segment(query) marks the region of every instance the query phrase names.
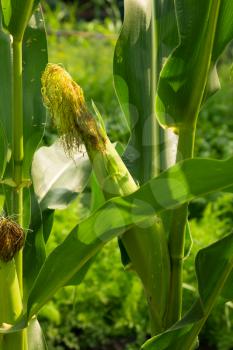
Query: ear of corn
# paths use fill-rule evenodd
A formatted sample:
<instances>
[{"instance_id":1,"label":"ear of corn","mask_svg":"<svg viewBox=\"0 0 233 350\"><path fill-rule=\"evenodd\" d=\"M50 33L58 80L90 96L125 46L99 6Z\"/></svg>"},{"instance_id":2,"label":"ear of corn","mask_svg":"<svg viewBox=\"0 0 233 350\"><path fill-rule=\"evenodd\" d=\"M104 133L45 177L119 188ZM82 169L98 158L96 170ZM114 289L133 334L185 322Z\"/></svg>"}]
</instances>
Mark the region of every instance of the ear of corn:
<instances>
[{"instance_id":1,"label":"ear of corn","mask_svg":"<svg viewBox=\"0 0 233 350\"><path fill-rule=\"evenodd\" d=\"M57 65L49 64L46 69L42 77L42 92L45 105L48 107L53 121L57 127L66 152L71 155L79 146L82 141L85 144L87 152L92 164L94 172L106 199L116 196L122 196L127 195L137 190L137 186L125 165L107 136L102 126L98 124L87 108L82 89L75 83L67 72L61 67ZM168 293L169 283L169 259L165 235L162 225L162 221L158 217L152 222L148 222L145 228L136 227L127 232L121 237L123 244L132 263L132 267L137 273L143 282L149 305L152 323L153 333L162 331L163 327L163 320L166 309L166 298ZM152 245L155 249L151 252Z\"/></svg>"}]
</instances>

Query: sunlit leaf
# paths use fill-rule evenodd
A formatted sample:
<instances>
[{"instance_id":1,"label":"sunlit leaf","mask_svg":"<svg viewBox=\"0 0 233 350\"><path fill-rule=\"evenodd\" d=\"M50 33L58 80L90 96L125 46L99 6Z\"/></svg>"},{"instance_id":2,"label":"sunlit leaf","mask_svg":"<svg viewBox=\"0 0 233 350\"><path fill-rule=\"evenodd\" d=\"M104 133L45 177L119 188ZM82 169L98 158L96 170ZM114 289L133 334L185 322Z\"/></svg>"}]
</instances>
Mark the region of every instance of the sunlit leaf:
<instances>
[{"instance_id":1,"label":"sunlit leaf","mask_svg":"<svg viewBox=\"0 0 233 350\"><path fill-rule=\"evenodd\" d=\"M180 45L174 50L164 66L160 78L156 101L156 109L159 122L165 127L173 128L178 130L185 122L189 126L196 121L200 106L201 100L212 94L219 88L219 81L216 69L216 61L222 53L225 47L233 38L233 4L231 0L215 1L207 1L195 0L189 1L175 0L176 11L180 38Z\"/></svg>"},{"instance_id":2,"label":"sunlit leaf","mask_svg":"<svg viewBox=\"0 0 233 350\"><path fill-rule=\"evenodd\" d=\"M175 10L174 1L166 0L159 0L155 2L155 9L156 17L155 15L156 22L157 40L156 44L158 48L157 49L157 54L160 66L162 65L163 61L179 43L179 38L178 34L177 21ZM159 74L159 72L156 73Z\"/></svg>"},{"instance_id":3,"label":"sunlit leaf","mask_svg":"<svg viewBox=\"0 0 233 350\"><path fill-rule=\"evenodd\" d=\"M182 0L176 0L175 2L180 40L180 44L172 53L162 70L160 77L156 101L156 109L159 122L165 127L169 127L178 130L185 123L190 126L195 123L203 96L207 80L212 51L213 42L217 19L219 2L205 2L198 0L185 2Z\"/></svg>"},{"instance_id":4,"label":"sunlit leaf","mask_svg":"<svg viewBox=\"0 0 233 350\"><path fill-rule=\"evenodd\" d=\"M11 143L11 119L12 103L11 99L12 97L10 93L12 88L11 59L11 51L10 40L9 36L2 30L1 19L1 10L0 13L0 55L1 59L0 70L0 87L1 85L0 92L0 135L1 143L0 147L1 149L0 160L1 163L0 168L0 176L1 178L1 173L5 167L4 162L5 164L6 143Z\"/></svg>"},{"instance_id":5,"label":"sunlit leaf","mask_svg":"<svg viewBox=\"0 0 233 350\"><path fill-rule=\"evenodd\" d=\"M138 225L147 219L154 218L156 214L165 210L173 208L196 197L228 186L232 184L233 158L224 161L220 161L200 159L187 160L170 168L159 176L150 181L133 194L126 197L119 198L115 198L107 202L100 208L85 220L75 227L62 244L55 249L49 256L46 261L41 270L29 297L28 306L28 311L29 315L36 313L53 294L77 273L82 266L108 241L114 237L123 233L135 224Z\"/></svg>"},{"instance_id":6,"label":"sunlit leaf","mask_svg":"<svg viewBox=\"0 0 233 350\"><path fill-rule=\"evenodd\" d=\"M198 335L214 306L219 296L224 295L224 288L229 282L232 276L231 272L233 268L233 234L230 235L199 251L196 258L196 269L198 282L198 286L200 297L182 320L177 323L168 330L162 334L152 338L144 344L142 348L146 350L152 350L156 349L163 350L188 350L193 349ZM233 294L231 291L230 297L232 298Z\"/></svg>"},{"instance_id":7,"label":"sunlit leaf","mask_svg":"<svg viewBox=\"0 0 233 350\"><path fill-rule=\"evenodd\" d=\"M155 78L156 73L155 30L154 12L153 1L147 0L143 2L139 0L134 1L130 0L125 0L125 13L123 26L118 40L116 45L114 57L114 79L116 92L130 129L131 133L131 137L130 144L126 153L127 165L136 179L142 183L155 175L157 170L156 157L151 155L154 149L156 134L156 122L154 114Z\"/></svg>"},{"instance_id":8,"label":"sunlit leaf","mask_svg":"<svg viewBox=\"0 0 233 350\"><path fill-rule=\"evenodd\" d=\"M33 155L43 135L45 126L46 114L42 101L41 94L41 85L40 81L41 75L48 61L46 34L45 33L44 22L41 9L37 9L30 21L25 33L23 44L23 87L24 109L24 160L23 169L25 178L28 178Z\"/></svg>"},{"instance_id":9,"label":"sunlit leaf","mask_svg":"<svg viewBox=\"0 0 233 350\"><path fill-rule=\"evenodd\" d=\"M18 40L21 40L23 36L26 27L35 7L39 4L39 0L25 0L21 1L17 0L1 0L1 4L2 8L4 23L5 28Z\"/></svg>"},{"instance_id":10,"label":"sunlit leaf","mask_svg":"<svg viewBox=\"0 0 233 350\"><path fill-rule=\"evenodd\" d=\"M35 154L32 167L32 173L34 188L42 210L49 208L50 209L62 209L66 208L70 201L76 197L78 193L82 192L86 186L91 172L91 166L84 149L74 155L73 159L68 157L65 153L62 146L58 141L51 146L47 147L41 147Z\"/></svg>"}]
</instances>

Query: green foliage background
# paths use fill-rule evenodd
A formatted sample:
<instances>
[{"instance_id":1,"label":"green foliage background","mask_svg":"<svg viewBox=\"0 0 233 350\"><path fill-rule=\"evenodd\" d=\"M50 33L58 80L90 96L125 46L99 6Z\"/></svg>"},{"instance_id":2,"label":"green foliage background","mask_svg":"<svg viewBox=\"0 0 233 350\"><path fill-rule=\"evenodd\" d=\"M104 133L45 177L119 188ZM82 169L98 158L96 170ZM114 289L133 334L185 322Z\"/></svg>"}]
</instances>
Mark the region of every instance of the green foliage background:
<instances>
[{"instance_id":1,"label":"green foliage background","mask_svg":"<svg viewBox=\"0 0 233 350\"><path fill-rule=\"evenodd\" d=\"M149 327L146 306L141 286L137 278L132 272L123 270L116 241L112 241L100 252L81 286L75 287L68 287L60 291L42 311L40 317L48 342L49 349L74 349L91 350L119 349L136 350L143 343ZM97 20L89 22L76 21L74 7L66 8L59 5L54 13L45 5L45 14L48 31L49 53L49 62L62 63L84 90L89 104L93 99L104 117L111 140L127 143L128 133L114 90L112 79L112 63L114 47L120 27L119 16L115 16L114 20L106 18L103 22ZM202 111L199 120L195 153L201 156L219 158L226 157L233 153L233 86L230 77L232 54L231 46L220 63L220 76L223 89L212 98ZM231 232L233 225L233 196L219 194L215 203L211 196L196 201L190 206L191 228L193 239L193 247L190 257L185 263L185 301L188 308L190 297L195 291L194 256L199 249ZM201 335L201 347L207 350L207 345L219 350L233 350L233 304L229 303L224 312L217 306L208 321ZM68 209L56 213L54 227L47 246L48 252L64 239L66 235L77 222L77 216L81 220L88 213L90 202L90 194L87 189ZM45 143L50 141L52 130L50 126L46 133Z\"/></svg>"}]
</instances>

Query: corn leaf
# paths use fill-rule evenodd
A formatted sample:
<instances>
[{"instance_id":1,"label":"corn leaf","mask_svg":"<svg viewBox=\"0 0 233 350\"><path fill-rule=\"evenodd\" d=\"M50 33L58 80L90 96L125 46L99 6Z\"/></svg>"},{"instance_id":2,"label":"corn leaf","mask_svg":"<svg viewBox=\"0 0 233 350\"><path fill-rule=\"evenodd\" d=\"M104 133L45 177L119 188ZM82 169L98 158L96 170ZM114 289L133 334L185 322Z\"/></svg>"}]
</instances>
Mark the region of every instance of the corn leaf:
<instances>
[{"instance_id":1,"label":"corn leaf","mask_svg":"<svg viewBox=\"0 0 233 350\"><path fill-rule=\"evenodd\" d=\"M124 160L133 176L141 183L142 183L157 175L159 169L164 169L166 155L160 148L165 141L163 133L156 122L154 106L155 93L159 74L164 60L178 44L178 36L177 25L174 2L169 0L159 0L155 2L149 0L143 1L125 0L125 13L123 26L118 40L116 45L114 57L114 82L117 95L131 132L131 137L128 146L124 155Z\"/></svg>"},{"instance_id":2,"label":"corn leaf","mask_svg":"<svg viewBox=\"0 0 233 350\"><path fill-rule=\"evenodd\" d=\"M196 269L199 293L200 297L184 318L167 331L160 335L152 338L144 344L143 349L148 350L152 350L156 349L161 350L189 350L194 348L196 338L204 324L219 296L224 296L225 288L231 281L231 288L232 286L232 274L231 272L233 268L233 234L230 235L199 251L196 258ZM231 300L233 296L232 289L228 299Z\"/></svg>"},{"instance_id":3,"label":"corn leaf","mask_svg":"<svg viewBox=\"0 0 233 350\"><path fill-rule=\"evenodd\" d=\"M33 155L43 135L46 117L45 109L42 102L41 93L41 85L40 81L41 75L48 61L47 50L47 44L43 18L41 9L39 7L35 12L25 32L23 44L23 86L24 108L24 149L25 155L23 169L25 178L28 178Z\"/></svg>"},{"instance_id":4,"label":"corn leaf","mask_svg":"<svg viewBox=\"0 0 233 350\"><path fill-rule=\"evenodd\" d=\"M104 197L101 189L94 174L95 173L92 173L91 178L91 212L95 211L97 209L106 202ZM69 281L64 285L77 285L81 284L81 283L85 277L91 266L94 262L96 258L96 255L94 255Z\"/></svg>"},{"instance_id":5,"label":"corn leaf","mask_svg":"<svg viewBox=\"0 0 233 350\"><path fill-rule=\"evenodd\" d=\"M131 138L123 158L130 172L140 185L157 175L160 169L160 159L164 157L165 152L159 152L161 134L155 116L154 103L157 79L162 60L162 56L171 50L175 44L177 37L176 19L174 15L174 6L172 1L155 1L125 0L125 6L124 23L115 49L114 60L114 79L116 91L131 132ZM154 227L134 230L129 246L134 246L130 253L119 238L119 246L121 254L121 259L124 265L129 265L131 256L133 267L142 279L147 295L153 295L151 303L158 314L163 315L168 286L169 276L163 277L161 285L157 287L155 278L149 280L148 276L153 272L161 280L161 270L168 270L167 246L162 239L158 239L158 228ZM142 274L141 263L137 264L143 251L148 251L144 244L148 247L155 246L154 253L145 256L145 268ZM159 329L158 316L155 316L157 325L153 327ZM138 247L134 247L135 237L138 242ZM171 32L175 35L169 40L168 36ZM159 42L160 38L163 43L160 48ZM131 231L126 235L131 238ZM148 239L144 240L145 234ZM155 272L154 266L158 267Z\"/></svg>"},{"instance_id":6,"label":"corn leaf","mask_svg":"<svg viewBox=\"0 0 233 350\"><path fill-rule=\"evenodd\" d=\"M65 154L61 143L57 141L51 147L41 147L36 151L32 165L32 175L36 196L32 192L32 201L31 205L32 209L31 218L30 230L28 234L24 252L24 274L27 290L30 289L46 257L45 244L50 234L53 222L53 215L54 209L65 209L75 197L86 187L91 171L90 163L86 155L84 155L84 150L76 153L72 159ZM72 280L67 282L68 285L78 285L80 278L83 279L91 263L86 265L77 277L72 277Z\"/></svg>"},{"instance_id":7,"label":"corn leaf","mask_svg":"<svg viewBox=\"0 0 233 350\"><path fill-rule=\"evenodd\" d=\"M2 212L4 204L5 199L3 195L1 193L0 196L0 214Z\"/></svg>"},{"instance_id":8,"label":"corn leaf","mask_svg":"<svg viewBox=\"0 0 233 350\"><path fill-rule=\"evenodd\" d=\"M206 305L210 301L211 297L215 290L220 291L222 290L222 281L227 279L233 267L233 234L232 234L213 244L207 248L200 251L197 256L196 261L196 271L198 282L199 295L202 301L203 305ZM230 300L233 296L233 292L232 290ZM218 286L220 282L221 286Z\"/></svg>"},{"instance_id":9,"label":"corn leaf","mask_svg":"<svg viewBox=\"0 0 233 350\"><path fill-rule=\"evenodd\" d=\"M160 78L159 83L156 101L156 108L158 119L162 126L172 128L178 131L180 127L186 123L189 126L195 123L200 106L204 93L209 71L219 10L220 1L210 1L192 0L188 1L180 0L175 0L176 10L180 40L179 46L173 51L163 68Z\"/></svg>"},{"instance_id":10,"label":"corn leaf","mask_svg":"<svg viewBox=\"0 0 233 350\"><path fill-rule=\"evenodd\" d=\"M46 254L45 243L43 232L43 223L41 210L34 192L32 188L30 191L31 202L30 205L31 210L30 217L31 217L29 229L26 238L23 257L23 263L24 271L23 275L24 279L24 293L28 292L31 288L38 273L46 258Z\"/></svg>"},{"instance_id":11,"label":"corn leaf","mask_svg":"<svg viewBox=\"0 0 233 350\"><path fill-rule=\"evenodd\" d=\"M8 142L11 136L11 105L12 107L11 98L11 94L9 93L11 90L11 61L10 40L8 35L2 30L1 17L1 10L0 13L0 55L1 59L0 70L0 86L1 84L0 92L0 179L1 179L5 170L7 158Z\"/></svg>"},{"instance_id":12,"label":"corn leaf","mask_svg":"<svg viewBox=\"0 0 233 350\"><path fill-rule=\"evenodd\" d=\"M207 96L212 94L220 87L216 67L216 62L226 46L233 38L233 4L231 0L213 1L204 2L200 0L196 1L191 1L175 0L176 9L180 39L180 45L174 50L163 68L159 83L156 104L156 109L159 122L165 127L170 127L178 129L183 122L191 124L196 117L201 99L205 100ZM220 6L218 11L217 7L218 2ZM204 88L206 90L203 95ZM195 95L193 91L197 92Z\"/></svg>"},{"instance_id":13,"label":"corn leaf","mask_svg":"<svg viewBox=\"0 0 233 350\"><path fill-rule=\"evenodd\" d=\"M45 243L47 243L48 240L51 232L52 231L54 216L54 210L47 209L43 211L42 212L43 230L43 235Z\"/></svg>"},{"instance_id":14,"label":"corn leaf","mask_svg":"<svg viewBox=\"0 0 233 350\"><path fill-rule=\"evenodd\" d=\"M155 2L155 17L156 23L157 39L156 43L158 47L157 52L158 59L161 69L162 62L164 58L168 56L171 52L179 43L179 39L178 32L176 15L175 10L174 1L166 0L159 0ZM159 74L160 69L158 69L156 74Z\"/></svg>"},{"instance_id":15,"label":"corn leaf","mask_svg":"<svg viewBox=\"0 0 233 350\"><path fill-rule=\"evenodd\" d=\"M102 205L104 204L105 200L104 196L99 184L98 183L96 177L94 173L92 173L91 180L91 211L93 211L97 209Z\"/></svg>"},{"instance_id":16,"label":"corn leaf","mask_svg":"<svg viewBox=\"0 0 233 350\"><path fill-rule=\"evenodd\" d=\"M45 259L45 243L50 235L53 222L53 215L54 209L65 209L75 197L86 187L91 171L90 163L86 155L84 154L85 150L76 153L72 159L66 155L60 142L56 141L51 147L41 147L36 151L32 165L32 176L37 199L32 196L32 212L30 230L27 236L27 243L25 247L24 260L25 269L24 273L27 290L31 287ZM87 263L77 276L73 276L71 280L67 281L67 285L77 285L85 276L92 262L92 259L88 265Z\"/></svg>"},{"instance_id":17,"label":"corn leaf","mask_svg":"<svg viewBox=\"0 0 233 350\"><path fill-rule=\"evenodd\" d=\"M214 42L213 50L212 54L210 71L205 94L204 101L207 99L205 98L214 94L220 87L220 83L217 71L217 60L221 55L227 45L233 38L233 5L231 0L225 0L221 1L216 31Z\"/></svg>"},{"instance_id":18,"label":"corn leaf","mask_svg":"<svg viewBox=\"0 0 233 350\"><path fill-rule=\"evenodd\" d=\"M0 94L0 149L0 178L5 175L5 171L7 156L7 149L11 147L11 138L12 134L11 130L12 100L12 82L11 59L11 46L10 39L9 35L4 32L2 26L2 10L0 5L0 55L2 64L0 64L0 79L1 83ZM2 211L7 195L7 187L3 182L0 188L1 192L0 211Z\"/></svg>"},{"instance_id":19,"label":"corn leaf","mask_svg":"<svg viewBox=\"0 0 233 350\"><path fill-rule=\"evenodd\" d=\"M212 55L212 61L215 63L224 50L226 46L233 38L233 4L231 0L222 0L220 6L217 25L216 33L215 37L213 50Z\"/></svg>"},{"instance_id":20,"label":"corn leaf","mask_svg":"<svg viewBox=\"0 0 233 350\"><path fill-rule=\"evenodd\" d=\"M0 179L1 179L4 173L6 165L7 159L7 152L8 150L7 143L4 130L3 129L1 122L0 124ZM0 44L1 46L1 42Z\"/></svg>"},{"instance_id":21,"label":"corn leaf","mask_svg":"<svg viewBox=\"0 0 233 350\"><path fill-rule=\"evenodd\" d=\"M41 147L35 154L32 166L32 173L34 188L42 210L43 211L48 208L51 209L63 209L67 207L71 200L73 200L86 186L91 173L91 166L84 149L74 155L73 158L69 158L65 153L62 146L59 142L55 142L52 146L46 147Z\"/></svg>"},{"instance_id":22,"label":"corn leaf","mask_svg":"<svg viewBox=\"0 0 233 350\"><path fill-rule=\"evenodd\" d=\"M156 142L156 131L154 113L155 79L156 72L155 29L153 1L148 0L144 1L136 0L125 0L125 13L123 26L118 40L116 45L114 57L114 76L115 88L122 108L131 131L131 137L130 144L126 152L127 165L136 179L142 183L156 175L157 168L156 157L154 153L154 146Z\"/></svg>"},{"instance_id":23,"label":"corn leaf","mask_svg":"<svg viewBox=\"0 0 233 350\"><path fill-rule=\"evenodd\" d=\"M173 208L196 197L231 185L233 181L232 177L233 165L233 157L225 161L220 161L200 159L187 160L176 165L150 181L133 194L126 197L119 198L115 198L107 202L99 209L73 229L64 242L51 253L44 264L30 293L28 303L28 309L29 317L38 312L39 310L54 293L76 274L81 267L108 241L114 237L123 233L135 224L139 224L147 219L156 217L155 215L167 209Z\"/></svg>"},{"instance_id":24,"label":"corn leaf","mask_svg":"<svg viewBox=\"0 0 233 350\"><path fill-rule=\"evenodd\" d=\"M23 35L26 28L29 20L32 15L33 11L38 4L40 0L1 0L2 10L3 13L4 27L8 30L10 34L14 36L16 40L22 40Z\"/></svg>"}]
</instances>

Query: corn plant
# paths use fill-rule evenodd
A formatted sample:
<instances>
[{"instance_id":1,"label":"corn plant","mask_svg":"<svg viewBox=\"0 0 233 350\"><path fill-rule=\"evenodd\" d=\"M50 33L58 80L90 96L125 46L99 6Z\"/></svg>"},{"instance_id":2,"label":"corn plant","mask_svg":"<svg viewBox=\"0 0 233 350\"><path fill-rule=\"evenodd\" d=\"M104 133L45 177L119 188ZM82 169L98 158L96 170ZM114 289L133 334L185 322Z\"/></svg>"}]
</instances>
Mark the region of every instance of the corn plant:
<instances>
[{"instance_id":1,"label":"corn plant","mask_svg":"<svg viewBox=\"0 0 233 350\"><path fill-rule=\"evenodd\" d=\"M217 301L224 303L233 299L233 233L198 252L195 264L198 287L198 294L189 310L182 309L182 280L183 262L191 248L191 234L188 223L188 203L195 198L216 191L233 192L233 157L223 160L193 158L196 125L200 110L208 98L220 88L216 65L225 47L233 38L233 0L125 0L124 23L116 45L113 66L115 90L130 131L130 140L125 148L113 145L109 139L101 116L94 103L88 107L82 89L60 65L48 63L46 37L42 13L38 0L1 0L0 23L0 179L1 183L0 200L0 348L24 350L47 349L37 316L41 309L60 288L81 283L99 250L110 240L117 236L124 266L135 271L144 287L151 324L151 338L141 347L147 350L192 349L196 347L199 333ZM77 224L63 242L46 256L46 244L52 228L54 211L64 208L90 183L92 191L92 203L89 216ZM46 119L46 108L59 135L59 140L48 147L43 146L42 141Z\"/></svg>"}]
</instances>

